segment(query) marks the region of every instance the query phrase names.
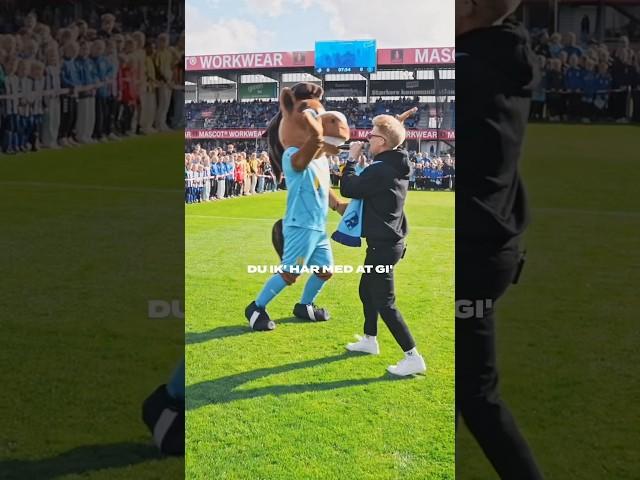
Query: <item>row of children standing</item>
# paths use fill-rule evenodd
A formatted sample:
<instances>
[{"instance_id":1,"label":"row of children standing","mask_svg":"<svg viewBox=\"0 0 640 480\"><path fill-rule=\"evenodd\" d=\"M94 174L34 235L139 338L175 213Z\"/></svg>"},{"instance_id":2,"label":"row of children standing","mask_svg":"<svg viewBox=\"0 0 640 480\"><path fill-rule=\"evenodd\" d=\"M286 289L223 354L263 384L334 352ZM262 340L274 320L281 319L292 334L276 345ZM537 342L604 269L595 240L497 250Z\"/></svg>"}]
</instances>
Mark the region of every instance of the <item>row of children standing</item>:
<instances>
[{"instance_id":1,"label":"row of children standing","mask_svg":"<svg viewBox=\"0 0 640 480\"><path fill-rule=\"evenodd\" d=\"M199 203L214 200L250 195L277 190L277 184L266 152L262 152L259 156L255 153L251 153L248 158L245 152L225 152L221 149L217 149L207 152L198 145L192 153L185 154L185 203Z\"/></svg>"},{"instance_id":2,"label":"row of children standing","mask_svg":"<svg viewBox=\"0 0 640 480\"><path fill-rule=\"evenodd\" d=\"M572 121L611 120L626 123L630 118L634 121L640 121L640 51L637 55L629 46L627 41L611 55L606 45L592 45L586 50L574 45L549 57L544 55L538 56L540 69L542 73L541 80L533 92L531 118L537 120L547 118L553 121L566 120Z\"/></svg>"},{"instance_id":3,"label":"row of children standing","mask_svg":"<svg viewBox=\"0 0 640 480\"><path fill-rule=\"evenodd\" d=\"M33 12L25 17L25 24L18 35L0 35L0 122L2 149L7 154L41 147L52 148L117 139L122 136L169 129L167 116L178 73L183 64L184 52L183 36L177 48L170 48L168 35L162 33L154 42L146 39L141 31L126 36L116 32L114 15L104 14L100 31L86 29L86 22L77 22L66 28L59 29L54 39L48 26L37 22Z\"/></svg>"}]
</instances>

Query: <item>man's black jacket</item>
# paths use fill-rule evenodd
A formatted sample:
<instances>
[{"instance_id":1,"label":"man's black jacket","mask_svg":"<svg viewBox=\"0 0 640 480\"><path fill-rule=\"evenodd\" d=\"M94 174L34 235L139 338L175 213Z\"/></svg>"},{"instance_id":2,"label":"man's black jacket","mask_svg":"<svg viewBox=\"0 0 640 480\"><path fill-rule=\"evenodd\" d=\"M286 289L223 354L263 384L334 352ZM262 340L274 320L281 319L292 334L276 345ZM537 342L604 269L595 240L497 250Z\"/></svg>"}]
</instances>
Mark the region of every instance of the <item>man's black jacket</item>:
<instances>
[{"instance_id":1,"label":"man's black jacket","mask_svg":"<svg viewBox=\"0 0 640 480\"><path fill-rule=\"evenodd\" d=\"M358 177L355 173L356 162L348 162L343 171L340 189L341 194L345 197L359 199L364 199L362 236L366 238L368 244L387 243L396 243L405 238L408 232L407 221L403 210L407 194L410 168L409 158L407 152L402 150L393 150L379 153L374 159L374 163L368 166Z\"/></svg>"},{"instance_id":2,"label":"man's black jacket","mask_svg":"<svg viewBox=\"0 0 640 480\"><path fill-rule=\"evenodd\" d=\"M534 66L534 58L526 31L518 24L507 22L501 25L475 30L456 37L457 54L456 60L456 255L480 256L497 252L509 245L515 245L529 222L527 202L518 167L529 113L531 91L537 81L537 72Z\"/></svg>"}]
</instances>

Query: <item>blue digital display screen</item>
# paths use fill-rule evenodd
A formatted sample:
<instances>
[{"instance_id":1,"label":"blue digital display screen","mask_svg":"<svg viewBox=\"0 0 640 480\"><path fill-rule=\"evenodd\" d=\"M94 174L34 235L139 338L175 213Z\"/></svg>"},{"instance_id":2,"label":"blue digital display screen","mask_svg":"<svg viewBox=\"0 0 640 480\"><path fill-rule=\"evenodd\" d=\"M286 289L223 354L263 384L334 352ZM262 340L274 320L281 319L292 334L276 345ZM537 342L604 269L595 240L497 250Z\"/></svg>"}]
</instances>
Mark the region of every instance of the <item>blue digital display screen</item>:
<instances>
[{"instance_id":1,"label":"blue digital display screen","mask_svg":"<svg viewBox=\"0 0 640 480\"><path fill-rule=\"evenodd\" d=\"M315 69L317 73L372 73L376 71L377 58L376 51L376 40L358 40L356 41L320 41L315 43Z\"/></svg>"}]
</instances>

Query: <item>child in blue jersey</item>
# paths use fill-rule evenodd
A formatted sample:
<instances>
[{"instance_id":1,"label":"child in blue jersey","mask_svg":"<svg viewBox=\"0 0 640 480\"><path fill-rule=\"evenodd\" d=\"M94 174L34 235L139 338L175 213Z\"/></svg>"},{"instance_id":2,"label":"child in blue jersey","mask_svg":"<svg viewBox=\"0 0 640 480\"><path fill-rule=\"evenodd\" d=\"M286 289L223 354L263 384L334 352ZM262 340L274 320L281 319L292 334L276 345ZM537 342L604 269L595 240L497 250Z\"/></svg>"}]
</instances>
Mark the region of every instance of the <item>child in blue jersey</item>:
<instances>
[{"instance_id":1,"label":"child in blue jersey","mask_svg":"<svg viewBox=\"0 0 640 480\"><path fill-rule=\"evenodd\" d=\"M598 64L595 82L596 90L594 101L594 108L595 118L598 120L602 120L606 115L609 103L609 94L612 84L612 77L608 70L608 65L605 61ZM640 104L638 104L638 108L640 109Z\"/></svg>"},{"instance_id":2,"label":"child in blue jersey","mask_svg":"<svg viewBox=\"0 0 640 480\"><path fill-rule=\"evenodd\" d=\"M194 203L195 199L195 184L196 168L195 164L191 164L187 173L188 197L187 203Z\"/></svg>"},{"instance_id":3,"label":"child in blue jersey","mask_svg":"<svg viewBox=\"0 0 640 480\"><path fill-rule=\"evenodd\" d=\"M593 105L597 86L596 85L596 74L594 69L595 63L590 59L586 59L583 80L582 110L583 122L585 123L589 123L594 114Z\"/></svg>"},{"instance_id":4,"label":"child in blue jersey","mask_svg":"<svg viewBox=\"0 0 640 480\"><path fill-rule=\"evenodd\" d=\"M19 59L17 63L16 75L18 79L18 92L19 96L18 103L17 130L18 139L17 146L17 151L28 151L28 146L27 142L30 131L30 118L31 114L29 97L31 96L32 86L32 81L29 75L31 66L31 61L26 59Z\"/></svg>"},{"instance_id":5,"label":"child in blue jersey","mask_svg":"<svg viewBox=\"0 0 640 480\"><path fill-rule=\"evenodd\" d=\"M329 163L326 153L338 154L337 146L349 139L349 131L346 119L340 112L326 112L319 100L322 94L319 88L305 83L300 89L283 89L280 100L280 128L272 123L272 128L278 128L282 149L281 165L287 184L286 212L283 221L284 248L282 258L281 273L277 273L268 280L257 297L244 311L251 328L255 330L271 330L276 327L266 311L266 306L288 285L293 285L306 266L312 273L305 286L299 303L294 306L293 313L298 318L314 321L327 321L331 315L325 310L316 306L314 302L327 280L332 276L331 269L333 262L332 252L326 229L328 207L343 213L347 203L339 201L331 191Z\"/></svg>"},{"instance_id":6,"label":"child in blue jersey","mask_svg":"<svg viewBox=\"0 0 640 480\"><path fill-rule=\"evenodd\" d=\"M31 145L31 149L36 152L39 148L40 132L42 125L42 121L44 110L44 90L45 78L44 80L45 67L43 63L38 61L32 61L30 71L31 84L30 109L30 117L28 138L27 140Z\"/></svg>"},{"instance_id":7,"label":"child in blue jersey","mask_svg":"<svg viewBox=\"0 0 640 480\"><path fill-rule=\"evenodd\" d=\"M572 55L569 60L569 66L564 75L564 86L568 93L567 98L567 109L570 119L577 119L580 115L581 111L582 95L584 88L584 71L579 65L579 60L576 55Z\"/></svg>"},{"instance_id":8,"label":"child in blue jersey","mask_svg":"<svg viewBox=\"0 0 640 480\"><path fill-rule=\"evenodd\" d=\"M104 113L104 135L111 140L115 140L120 137L116 136L115 125L119 103L118 100L118 89L117 74L119 70L119 59L116 47L116 42L112 39L107 39L105 43L105 55L108 65L106 80L106 110Z\"/></svg>"},{"instance_id":9,"label":"child in blue jersey","mask_svg":"<svg viewBox=\"0 0 640 480\"><path fill-rule=\"evenodd\" d=\"M3 116L2 120L3 132L3 150L5 153L12 154L17 152L18 142L18 112L19 80L16 74L18 60L10 54L4 66L5 72L4 87L2 93L6 97L3 101Z\"/></svg>"},{"instance_id":10,"label":"child in blue jersey","mask_svg":"<svg viewBox=\"0 0 640 480\"><path fill-rule=\"evenodd\" d=\"M46 148L58 148L58 134L60 127L60 61L58 48L54 45L50 45L45 49L46 68L45 66L44 87L45 92L44 101L44 110L41 141Z\"/></svg>"},{"instance_id":11,"label":"child in blue jersey","mask_svg":"<svg viewBox=\"0 0 640 480\"><path fill-rule=\"evenodd\" d=\"M218 157L217 158L217 154L211 155L211 161L209 169L209 181L210 187L209 200L215 200L216 196L217 186L216 172L218 167L216 165Z\"/></svg>"},{"instance_id":12,"label":"child in blue jersey","mask_svg":"<svg viewBox=\"0 0 640 480\"><path fill-rule=\"evenodd\" d=\"M225 170L226 174L225 179L225 195L228 197L233 197L233 188L235 169L235 161L236 155L234 154L227 158L227 161L225 165Z\"/></svg>"},{"instance_id":13,"label":"child in blue jersey","mask_svg":"<svg viewBox=\"0 0 640 480\"><path fill-rule=\"evenodd\" d=\"M60 146L74 145L78 144L73 140L73 132L76 121L78 96L77 90L81 85L81 80L75 60L78 54L78 45L75 41L70 41L63 46L63 58L61 68L60 87L65 90L61 97L61 120L59 136L60 136Z\"/></svg>"},{"instance_id":14,"label":"child in blue jersey","mask_svg":"<svg viewBox=\"0 0 640 480\"><path fill-rule=\"evenodd\" d=\"M223 158L221 163L219 167L221 172L222 177L221 179L223 183L224 187L223 192L223 198L229 198L230 196L228 185L229 169L228 164L231 160L231 155L230 155Z\"/></svg>"},{"instance_id":15,"label":"child in blue jersey","mask_svg":"<svg viewBox=\"0 0 640 480\"><path fill-rule=\"evenodd\" d=\"M96 89L94 86L98 84L99 80L96 63L90 58L91 46L89 42L83 41L80 45L79 54L76 62L83 89L79 92L78 113L76 124L76 137L79 142L84 143L94 143L92 138L95 122L95 101Z\"/></svg>"},{"instance_id":16,"label":"child in blue jersey","mask_svg":"<svg viewBox=\"0 0 640 480\"><path fill-rule=\"evenodd\" d=\"M532 92L532 98L530 118L532 120L542 120L544 117L544 106L546 102L546 92L548 83L547 78L548 77L547 70L547 58L541 55L538 55L538 64L541 75L540 80L534 88Z\"/></svg>"},{"instance_id":17,"label":"child in blue jersey","mask_svg":"<svg viewBox=\"0 0 640 480\"><path fill-rule=\"evenodd\" d=\"M106 125L108 121L108 107L109 87L107 83L112 74L112 66L105 55L105 44L103 40L95 40L91 47L91 60L94 62L96 71L96 80L99 85L96 91L95 102L95 122L92 137L98 141L106 141Z\"/></svg>"},{"instance_id":18,"label":"child in blue jersey","mask_svg":"<svg viewBox=\"0 0 640 480\"><path fill-rule=\"evenodd\" d=\"M415 190L416 186L416 178L415 174L416 168L416 162L412 160L411 164L411 168L409 178L409 189L411 190Z\"/></svg>"}]
</instances>

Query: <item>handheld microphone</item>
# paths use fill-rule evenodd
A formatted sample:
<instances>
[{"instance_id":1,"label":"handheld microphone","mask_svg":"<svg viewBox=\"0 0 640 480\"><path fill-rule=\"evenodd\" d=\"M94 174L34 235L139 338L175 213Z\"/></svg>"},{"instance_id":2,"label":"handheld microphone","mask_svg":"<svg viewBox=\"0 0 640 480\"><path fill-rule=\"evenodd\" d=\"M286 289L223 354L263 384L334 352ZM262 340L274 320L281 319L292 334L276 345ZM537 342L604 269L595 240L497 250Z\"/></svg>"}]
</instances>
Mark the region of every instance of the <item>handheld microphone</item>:
<instances>
[{"instance_id":1,"label":"handheld microphone","mask_svg":"<svg viewBox=\"0 0 640 480\"><path fill-rule=\"evenodd\" d=\"M365 152L366 150L367 152L369 144L368 141L362 140L350 140L350 141L346 143L341 145L338 147L340 150L344 150L346 151L350 149L350 143L354 141L358 141L364 144L363 148Z\"/></svg>"}]
</instances>

